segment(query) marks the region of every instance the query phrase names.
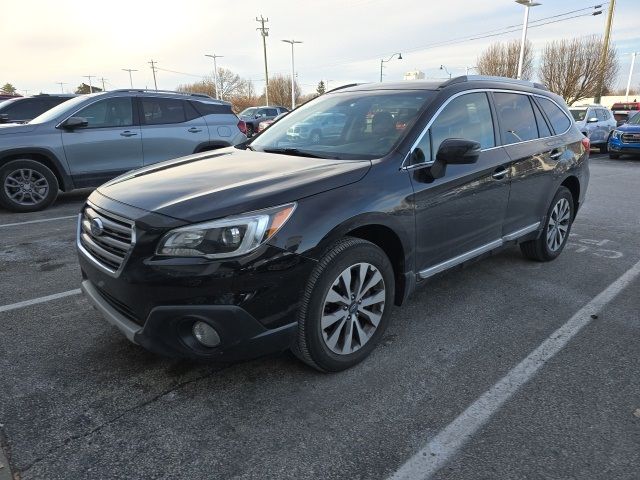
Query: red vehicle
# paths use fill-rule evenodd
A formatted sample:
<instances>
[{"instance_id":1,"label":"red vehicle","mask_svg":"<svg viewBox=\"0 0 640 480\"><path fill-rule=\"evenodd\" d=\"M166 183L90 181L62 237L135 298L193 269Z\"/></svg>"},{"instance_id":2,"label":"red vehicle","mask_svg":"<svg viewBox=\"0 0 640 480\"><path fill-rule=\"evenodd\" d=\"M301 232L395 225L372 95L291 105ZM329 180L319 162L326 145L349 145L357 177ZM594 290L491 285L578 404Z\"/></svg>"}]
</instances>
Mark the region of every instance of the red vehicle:
<instances>
[{"instance_id":1,"label":"red vehicle","mask_svg":"<svg viewBox=\"0 0 640 480\"><path fill-rule=\"evenodd\" d=\"M611 108L615 118L619 125L628 121L629 117L630 118L640 111L640 103L635 98L633 102L621 102L613 104Z\"/></svg>"}]
</instances>

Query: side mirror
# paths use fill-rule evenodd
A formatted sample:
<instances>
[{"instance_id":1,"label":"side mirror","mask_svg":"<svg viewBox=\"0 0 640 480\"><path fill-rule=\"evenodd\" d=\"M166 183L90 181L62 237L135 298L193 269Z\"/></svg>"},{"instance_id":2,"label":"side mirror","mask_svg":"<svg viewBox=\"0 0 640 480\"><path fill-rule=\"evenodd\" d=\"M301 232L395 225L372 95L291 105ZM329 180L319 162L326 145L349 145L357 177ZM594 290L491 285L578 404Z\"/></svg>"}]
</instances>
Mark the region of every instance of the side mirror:
<instances>
[{"instance_id":1,"label":"side mirror","mask_svg":"<svg viewBox=\"0 0 640 480\"><path fill-rule=\"evenodd\" d=\"M596 117L590 117L589 119L588 117L587 123L593 123L598 122L598 118Z\"/></svg>"},{"instance_id":2,"label":"side mirror","mask_svg":"<svg viewBox=\"0 0 640 480\"><path fill-rule=\"evenodd\" d=\"M0 124L7 123L9 123L10 122L9 115L7 114L0 114Z\"/></svg>"},{"instance_id":3,"label":"side mirror","mask_svg":"<svg viewBox=\"0 0 640 480\"><path fill-rule=\"evenodd\" d=\"M70 130L86 127L88 126L88 120L83 117L70 117L61 124L62 128Z\"/></svg>"},{"instance_id":4,"label":"side mirror","mask_svg":"<svg viewBox=\"0 0 640 480\"><path fill-rule=\"evenodd\" d=\"M477 142L469 140L456 138L450 138L444 140L440 145L436 157L437 160L447 164L471 164L477 161L481 152L481 145Z\"/></svg>"}]
</instances>

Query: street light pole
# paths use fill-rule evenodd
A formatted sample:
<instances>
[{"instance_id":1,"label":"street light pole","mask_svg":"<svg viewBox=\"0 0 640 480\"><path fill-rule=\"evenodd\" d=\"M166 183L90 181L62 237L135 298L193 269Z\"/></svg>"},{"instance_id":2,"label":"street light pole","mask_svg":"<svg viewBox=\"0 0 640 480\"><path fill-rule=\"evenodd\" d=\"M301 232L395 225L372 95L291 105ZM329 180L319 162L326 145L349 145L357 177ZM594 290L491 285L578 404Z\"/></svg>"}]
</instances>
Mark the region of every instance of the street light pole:
<instances>
[{"instance_id":1,"label":"street light pole","mask_svg":"<svg viewBox=\"0 0 640 480\"><path fill-rule=\"evenodd\" d=\"M451 74L446 67L447 66L445 66L441 64L439 69L442 70L443 70L448 74L450 79L452 78L452 76Z\"/></svg>"},{"instance_id":2,"label":"street light pole","mask_svg":"<svg viewBox=\"0 0 640 480\"><path fill-rule=\"evenodd\" d=\"M219 58L223 58L223 56L214 54L213 55L209 54L205 54L206 57L209 57L213 59L214 65L214 75L215 95L216 99L222 99L222 94L220 90L219 85L217 67L216 59Z\"/></svg>"},{"instance_id":3,"label":"street light pole","mask_svg":"<svg viewBox=\"0 0 640 480\"><path fill-rule=\"evenodd\" d=\"M132 74L132 72L136 72L139 70L133 69L123 69L121 70L126 71L129 73L130 81L130 85L131 89L133 89Z\"/></svg>"},{"instance_id":4,"label":"street light pole","mask_svg":"<svg viewBox=\"0 0 640 480\"><path fill-rule=\"evenodd\" d=\"M517 79L522 79L522 73L527 32L528 26L529 9L532 7L541 5L541 3L535 2L532 0L514 0L519 4L523 5L525 8L522 34L519 57L518 64L517 75Z\"/></svg>"},{"instance_id":5,"label":"street light pole","mask_svg":"<svg viewBox=\"0 0 640 480\"><path fill-rule=\"evenodd\" d=\"M291 45L291 100L292 110L295 109L295 75L294 52L294 45L303 43L302 41L298 41L291 39L293 40L282 40L282 41Z\"/></svg>"},{"instance_id":6,"label":"street light pole","mask_svg":"<svg viewBox=\"0 0 640 480\"><path fill-rule=\"evenodd\" d=\"M380 82L382 82L383 72L384 63L388 63L390 61L397 55L399 60L402 60L403 58L401 54L402 53L394 53L394 54L390 56L387 60L381 59L380 66Z\"/></svg>"},{"instance_id":7,"label":"street light pole","mask_svg":"<svg viewBox=\"0 0 640 480\"><path fill-rule=\"evenodd\" d=\"M626 88L626 101L628 101L629 94L630 88L633 72L635 61L636 56L638 52L632 52L632 58L631 63L628 80Z\"/></svg>"}]
</instances>

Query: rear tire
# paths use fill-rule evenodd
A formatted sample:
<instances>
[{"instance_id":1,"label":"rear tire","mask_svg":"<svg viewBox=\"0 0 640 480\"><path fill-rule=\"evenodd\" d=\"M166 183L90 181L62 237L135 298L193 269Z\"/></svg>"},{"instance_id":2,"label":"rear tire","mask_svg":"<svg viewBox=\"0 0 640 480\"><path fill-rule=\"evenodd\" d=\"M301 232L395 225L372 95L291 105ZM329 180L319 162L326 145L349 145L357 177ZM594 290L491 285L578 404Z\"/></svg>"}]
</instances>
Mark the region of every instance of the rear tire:
<instances>
[{"instance_id":1,"label":"rear tire","mask_svg":"<svg viewBox=\"0 0 640 480\"><path fill-rule=\"evenodd\" d=\"M358 238L346 237L333 245L318 263L312 272L306 286L298 316L298 335L292 346L293 353L304 362L315 369L326 372L336 372L352 367L368 356L382 337L389 321L389 313L394 297L394 274L392 266L386 254L374 244Z\"/></svg>"},{"instance_id":2,"label":"rear tire","mask_svg":"<svg viewBox=\"0 0 640 480\"><path fill-rule=\"evenodd\" d=\"M521 243L520 248L522 253L526 258L537 261L544 262L551 261L558 257L563 250L568 240L572 224L575 214L575 208L572 193L565 187L561 186L554 197L547 213L545 226L540 236L536 239Z\"/></svg>"},{"instance_id":3,"label":"rear tire","mask_svg":"<svg viewBox=\"0 0 640 480\"><path fill-rule=\"evenodd\" d=\"M604 154L604 153L608 153L608 139L607 142L599 146L599 153Z\"/></svg>"},{"instance_id":4,"label":"rear tire","mask_svg":"<svg viewBox=\"0 0 640 480\"><path fill-rule=\"evenodd\" d=\"M27 159L20 159L8 162L0 167L0 206L14 212L32 212L45 209L54 202L58 194L59 186L55 174L46 166L38 161Z\"/></svg>"}]
</instances>

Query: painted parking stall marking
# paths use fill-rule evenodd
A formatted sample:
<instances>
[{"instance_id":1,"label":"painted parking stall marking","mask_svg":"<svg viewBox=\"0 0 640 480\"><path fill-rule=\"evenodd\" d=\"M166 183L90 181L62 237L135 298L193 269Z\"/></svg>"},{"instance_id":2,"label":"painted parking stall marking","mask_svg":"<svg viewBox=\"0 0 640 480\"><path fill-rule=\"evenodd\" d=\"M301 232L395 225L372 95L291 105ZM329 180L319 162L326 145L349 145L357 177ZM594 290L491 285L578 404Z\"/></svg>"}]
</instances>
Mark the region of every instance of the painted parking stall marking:
<instances>
[{"instance_id":1,"label":"painted parking stall marking","mask_svg":"<svg viewBox=\"0 0 640 480\"><path fill-rule=\"evenodd\" d=\"M2 306L0 306L0 313L8 311L14 310L33 305L43 303L54 300L71 296L80 294L82 290L78 289L75 289L67 291L58 293L33 299L19 302Z\"/></svg>"},{"instance_id":2,"label":"painted parking stall marking","mask_svg":"<svg viewBox=\"0 0 640 480\"><path fill-rule=\"evenodd\" d=\"M4 224L0 224L0 228L12 227L17 226L47 222L61 220L72 219L76 219L78 215L71 215L69 216L65 216L50 218L34 220L12 223Z\"/></svg>"},{"instance_id":3,"label":"painted parking stall marking","mask_svg":"<svg viewBox=\"0 0 640 480\"><path fill-rule=\"evenodd\" d=\"M600 311L634 280L640 275L640 260L597 296L584 306L506 375L488 390L406 462L391 476L388 480L427 480L448 463L451 459L491 417L508 400L525 384L576 335L593 320Z\"/></svg>"}]
</instances>

